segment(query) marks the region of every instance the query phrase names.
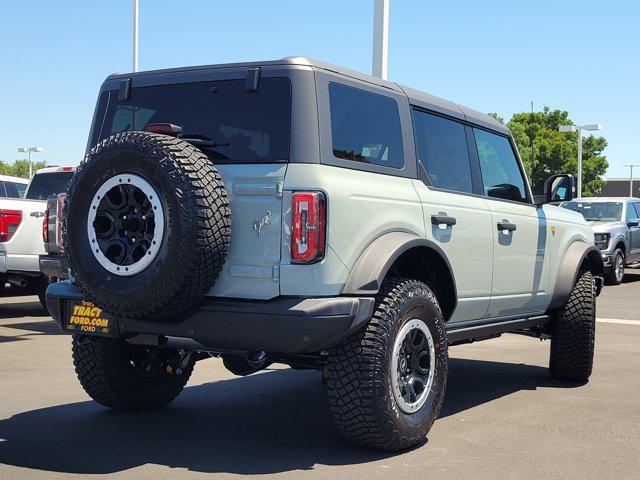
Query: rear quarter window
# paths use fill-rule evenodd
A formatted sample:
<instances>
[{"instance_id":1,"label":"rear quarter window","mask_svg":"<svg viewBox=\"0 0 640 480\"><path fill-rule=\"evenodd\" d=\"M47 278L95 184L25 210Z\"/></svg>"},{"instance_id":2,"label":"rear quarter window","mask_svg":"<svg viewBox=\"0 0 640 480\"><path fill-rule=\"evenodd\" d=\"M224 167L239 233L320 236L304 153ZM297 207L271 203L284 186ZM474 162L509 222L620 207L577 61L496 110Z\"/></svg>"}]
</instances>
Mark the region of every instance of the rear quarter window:
<instances>
[{"instance_id":1,"label":"rear quarter window","mask_svg":"<svg viewBox=\"0 0 640 480\"><path fill-rule=\"evenodd\" d=\"M329 92L332 145L333 154L336 158L401 169L404 165L404 156L402 138L402 133L397 102L391 98L359 89L335 83L329 83Z\"/></svg>"}]
</instances>

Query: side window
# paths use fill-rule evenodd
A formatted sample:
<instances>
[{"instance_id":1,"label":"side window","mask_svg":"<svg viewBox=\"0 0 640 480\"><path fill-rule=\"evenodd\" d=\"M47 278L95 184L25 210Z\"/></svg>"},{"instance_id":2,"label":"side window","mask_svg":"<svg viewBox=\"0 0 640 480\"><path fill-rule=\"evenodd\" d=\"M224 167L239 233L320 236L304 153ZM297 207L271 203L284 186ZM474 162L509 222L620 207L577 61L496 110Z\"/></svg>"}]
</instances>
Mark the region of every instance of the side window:
<instances>
[{"instance_id":1,"label":"side window","mask_svg":"<svg viewBox=\"0 0 640 480\"><path fill-rule=\"evenodd\" d=\"M5 185L8 198L9 197L15 198L19 198L19 192L18 194L17 184L12 182L6 182Z\"/></svg>"},{"instance_id":2,"label":"side window","mask_svg":"<svg viewBox=\"0 0 640 480\"><path fill-rule=\"evenodd\" d=\"M474 132L480 163L485 193L489 197L523 202L527 201L525 182L514 152L508 139L504 137L474 128Z\"/></svg>"},{"instance_id":3,"label":"side window","mask_svg":"<svg viewBox=\"0 0 640 480\"><path fill-rule=\"evenodd\" d=\"M414 110L412 113L418 160L422 162L430 182L434 187L469 193L473 193L473 186L469 155L464 126L457 122L434 115Z\"/></svg>"},{"instance_id":4,"label":"side window","mask_svg":"<svg viewBox=\"0 0 640 480\"><path fill-rule=\"evenodd\" d=\"M626 221L628 222L634 220L638 220L639 218L638 213L634 207L634 204L636 207L639 205L635 204L631 203L627 203L626 214Z\"/></svg>"},{"instance_id":5,"label":"side window","mask_svg":"<svg viewBox=\"0 0 640 480\"><path fill-rule=\"evenodd\" d=\"M16 185L18 196L20 198L24 198L25 196L26 191L27 187L27 184L23 184L21 183Z\"/></svg>"},{"instance_id":6,"label":"side window","mask_svg":"<svg viewBox=\"0 0 640 480\"><path fill-rule=\"evenodd\" d=\"M4 181L0 182L0 197L8 197L8 195L6 189L6 185Z\"/></svg>"},{"instance_id":7,"label":"side window","mask_svg":"<svg viewBox=\"0 0 640 480\"><path fill-rule=\"evenodd\" d=\"M334 156L343 159L396 168L404 168L404 156L401 129L398 106L394 99L362 90L334 83L329 83L329 92L331 119L332 147Z\"/></svg>"}]
</instances>

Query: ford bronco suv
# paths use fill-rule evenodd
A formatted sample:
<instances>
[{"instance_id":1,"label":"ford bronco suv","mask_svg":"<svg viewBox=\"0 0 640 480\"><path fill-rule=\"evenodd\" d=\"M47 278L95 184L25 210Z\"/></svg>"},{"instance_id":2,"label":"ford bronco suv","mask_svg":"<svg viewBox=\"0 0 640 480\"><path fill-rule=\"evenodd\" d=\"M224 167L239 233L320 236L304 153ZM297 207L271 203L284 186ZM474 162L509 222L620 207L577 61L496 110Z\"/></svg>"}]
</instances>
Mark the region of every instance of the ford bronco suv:
<instances>
[{"instance_id":1,"label":"ford bronco suv","mask_svg":"<svg viewBox=\"0 0 640 480\"><path fill-rule=\"evenodd\" d=\"M545 197L533 197L509 130L489 116L412 89L318 61L291 56L278 61L210 66L113 75L102 84L85 157L73 178L64 207L62 232L71 278L47 288L48 307L63 332L73 335L72 348L77 375L86 392L98 403L117 410L145 410L165 406L181 392L198 360L220 355L229 371L245 376L276 362L323 371L332 413L341 432L354 443L394 451L423 443L440 409L447 381L449 347L513 332L551 340L550 373L558 381L586 382L592 370L595 334L595 299L602 285L603 263L591 229L579 213L543 203L573 198L573 177L558 174L547 182Z\"/></svg>"}]
</instances>

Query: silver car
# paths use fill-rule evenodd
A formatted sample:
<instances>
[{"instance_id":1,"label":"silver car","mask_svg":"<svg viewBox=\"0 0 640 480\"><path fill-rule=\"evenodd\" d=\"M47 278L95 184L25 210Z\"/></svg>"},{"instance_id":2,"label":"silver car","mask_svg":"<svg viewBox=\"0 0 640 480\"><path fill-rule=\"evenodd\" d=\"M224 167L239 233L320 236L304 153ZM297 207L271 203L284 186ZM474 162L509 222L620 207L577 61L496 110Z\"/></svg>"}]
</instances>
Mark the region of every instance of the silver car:
<instances>
[{"instance_id":1,"label":"silver car","mask_svg":"<svg viewBox=\"0 0 640 480\"><path fill-rule=\"evenodd\" d=\"M601 253L605 267L605 280L607 284L617 285L623 282L625 266L640 262L640 199L629 197L603 197L599 198L582 198L563 203L561 207L580 212L591 225L594 231L595 243Z\"/></svg>"}]
</instances>

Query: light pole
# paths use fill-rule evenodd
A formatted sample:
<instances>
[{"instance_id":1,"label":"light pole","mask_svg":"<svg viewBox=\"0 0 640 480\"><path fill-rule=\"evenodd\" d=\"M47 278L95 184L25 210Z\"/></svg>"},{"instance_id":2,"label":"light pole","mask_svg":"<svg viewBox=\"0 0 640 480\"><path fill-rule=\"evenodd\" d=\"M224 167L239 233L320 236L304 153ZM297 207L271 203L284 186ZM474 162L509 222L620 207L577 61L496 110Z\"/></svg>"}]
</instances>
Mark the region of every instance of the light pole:
<instances>
[{"instance_id":1,"label":"light pole","mask_svg":"<svg viewBox=\"0 0 640 480\"><path fill-rule=\"evenodd\" d=\"M578 198L582 197L582 130L592 131L601 130L601 124L589 124L587 125L578 126L574 125L559 125L559 132L578 132L578 162L577 183L576 194Z\"/></svg>"},{"instance_id":2,"label":"light pole","mask_svg":"<svg viewBox=\"0 0 640 480\"><path fill-rule=\"evenodd\" d=\"M631 164L627 165L624 165L624 167L629 167L630 169L630 190L629 196L632 197L633 197L633 171L634 167L636 167L640 166L639 164Z\"/></svg>"},{"instance_id":3,"label":"light pole","mask_svg":"<svg viewBox=\"0 0 640 480\"><path fill-rule=\"evenodd\" d=\"M138 22L139 4L139 0L133 0L133 72L138 72Z\"/></svg>"},{"instance_id":4,"label":"light pole","mask_svg":"<svg viewBox=\"0 0 640 480\"><path fill-rule=\"evenodd\" d=\"M42 152L44 151L43 147L39 146L35 147L22 147L18 148L18 152L23 153L28 153L29 178L30 181L33 175L33 167L31 159L31 153L34 152Z\"/></svg>"},{"instance_id":5,"label":"light pole","mask_svg":"<svg viewBox=\"0 0 640 480\"><path fill-rule=\"evenodd\" d=\"M374 0L374 13L373 36L372 61L372 75L385 80L387 79L388 43L389 0Z\"/></svg>"}]
</instances>

